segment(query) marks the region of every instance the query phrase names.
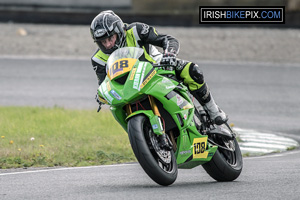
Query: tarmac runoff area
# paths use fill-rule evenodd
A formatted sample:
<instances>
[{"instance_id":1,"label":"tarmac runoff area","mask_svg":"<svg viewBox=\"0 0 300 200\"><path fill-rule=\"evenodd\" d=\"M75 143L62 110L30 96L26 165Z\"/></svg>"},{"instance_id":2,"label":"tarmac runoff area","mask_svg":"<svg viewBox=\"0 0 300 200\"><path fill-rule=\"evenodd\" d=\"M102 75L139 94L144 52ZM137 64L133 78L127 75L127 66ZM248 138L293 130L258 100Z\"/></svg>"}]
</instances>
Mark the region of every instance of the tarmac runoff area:
<instances>
[{"instance_id":1,"label":"tarmac runoff area","mask_svg":"<svg viewBox=\"0 0 300 200\"><path fill-rule=\"evenodd\" d=\"M263 132L258 131L254 130L245 129L237 128L237 127L232 129L236 132L239 139L239 143L241 151L244 156L256 156L273 153L282 152L289 150L295 149L295 148L299 147L299 143L293 139L281 136L279 134Z\"/></svg>"}]
</instances>

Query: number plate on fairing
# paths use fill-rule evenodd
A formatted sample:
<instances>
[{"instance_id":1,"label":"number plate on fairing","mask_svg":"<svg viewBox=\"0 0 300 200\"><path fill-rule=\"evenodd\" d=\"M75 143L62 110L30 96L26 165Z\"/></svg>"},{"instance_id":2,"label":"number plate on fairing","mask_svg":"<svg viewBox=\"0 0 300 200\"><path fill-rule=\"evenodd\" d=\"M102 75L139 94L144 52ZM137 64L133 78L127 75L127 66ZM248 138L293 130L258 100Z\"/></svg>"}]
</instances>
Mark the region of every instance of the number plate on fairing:
<instances>
[{"instance_id":1,"label":"number plate on fairing","mask_svg":"<svg viewBox=\"0 0 300 200\"><path fill-rule=\"evenodd\" d=\"M108 68L108 72L107 76L108 76L110 80L112 80L120 76L125 73L129 72L133 67L137 60L138 59L128 58L124 58L116 61L110 66Z\"/></svg>"},{"instance_id":2,"label":"number plate on fairing","mask_svg":"<svg viewBox=\"0 0 300 200\"><path fill-rule=\"evenodd\" d=\"M208 153L209 152L205 151L206 150L207 142L207 137L202 137L204 138L195 138L193 142L193 158L206 158L208 157Z\"/></svg>"}]
</instances>

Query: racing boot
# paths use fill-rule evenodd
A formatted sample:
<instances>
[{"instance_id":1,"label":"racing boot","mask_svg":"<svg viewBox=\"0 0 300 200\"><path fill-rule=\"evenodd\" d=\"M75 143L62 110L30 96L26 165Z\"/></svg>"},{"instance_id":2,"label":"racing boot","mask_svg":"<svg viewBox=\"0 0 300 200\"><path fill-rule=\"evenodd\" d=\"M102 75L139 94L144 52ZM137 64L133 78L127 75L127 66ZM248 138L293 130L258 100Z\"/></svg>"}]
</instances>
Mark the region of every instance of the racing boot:
<instances>
[{"instance_id":1,"label":"racing boot","mask_svg":"<svg viewBox=\"0 0 300 200\"><path fill-rule=\"evenodd\" d=\"M199 89L191 92L192 94L199 102L208 113L211 119L215 124L220 125L228 121L228 117L227 116L216 104L208 88L206 83L204 83L204 85Z\"/></svg>"}]
</instances>

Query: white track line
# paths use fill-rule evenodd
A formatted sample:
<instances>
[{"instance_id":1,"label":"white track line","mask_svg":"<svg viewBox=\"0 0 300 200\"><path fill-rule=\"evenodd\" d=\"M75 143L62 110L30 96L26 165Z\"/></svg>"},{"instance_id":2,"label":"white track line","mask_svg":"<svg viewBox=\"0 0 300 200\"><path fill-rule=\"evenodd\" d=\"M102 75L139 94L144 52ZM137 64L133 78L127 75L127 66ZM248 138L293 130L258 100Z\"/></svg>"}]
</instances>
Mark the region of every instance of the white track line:
<instances>
[{"instance_id":1,"label":"white track line","mask_svg":"<svg viewBox=\"0 0 300 200\"><path fill-rule=\"evenodd\" d=\"M59 171L73 170L82 169L102 168L107 168L120 167L124 166L137 165L137 163L132 163L128 164L124 164L106 165L94 166L80 167L76 167L60 168L48 169L34 170L28 171L16 172L0 173L0 176L14 175L23 174L39 173L42 172Z\"/></svg>"}]
</instances>

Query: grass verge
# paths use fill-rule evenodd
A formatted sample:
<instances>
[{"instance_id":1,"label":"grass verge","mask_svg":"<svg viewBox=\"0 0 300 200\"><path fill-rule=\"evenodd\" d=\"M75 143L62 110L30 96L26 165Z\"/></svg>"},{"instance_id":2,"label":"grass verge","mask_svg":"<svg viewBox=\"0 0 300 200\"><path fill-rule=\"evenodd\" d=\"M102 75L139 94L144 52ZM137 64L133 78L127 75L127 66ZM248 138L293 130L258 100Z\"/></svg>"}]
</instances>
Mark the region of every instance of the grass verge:
<instances>
[{"instance_id":1,"label":"grass verge","mask_svg":"<svg viewBox=\"0 0 300 200\"><path fill-rule=\"evenodd\" d=\"M28 167L42 167L65 166L71 167L120 163L135 161L134 155L131 149L127 134L115 120L110 112L104 110L99 113L95 111L83 110L69 110L57 107L52 108L30 107L0 107L0 169Z\"/></svg>"}]
</instances>

